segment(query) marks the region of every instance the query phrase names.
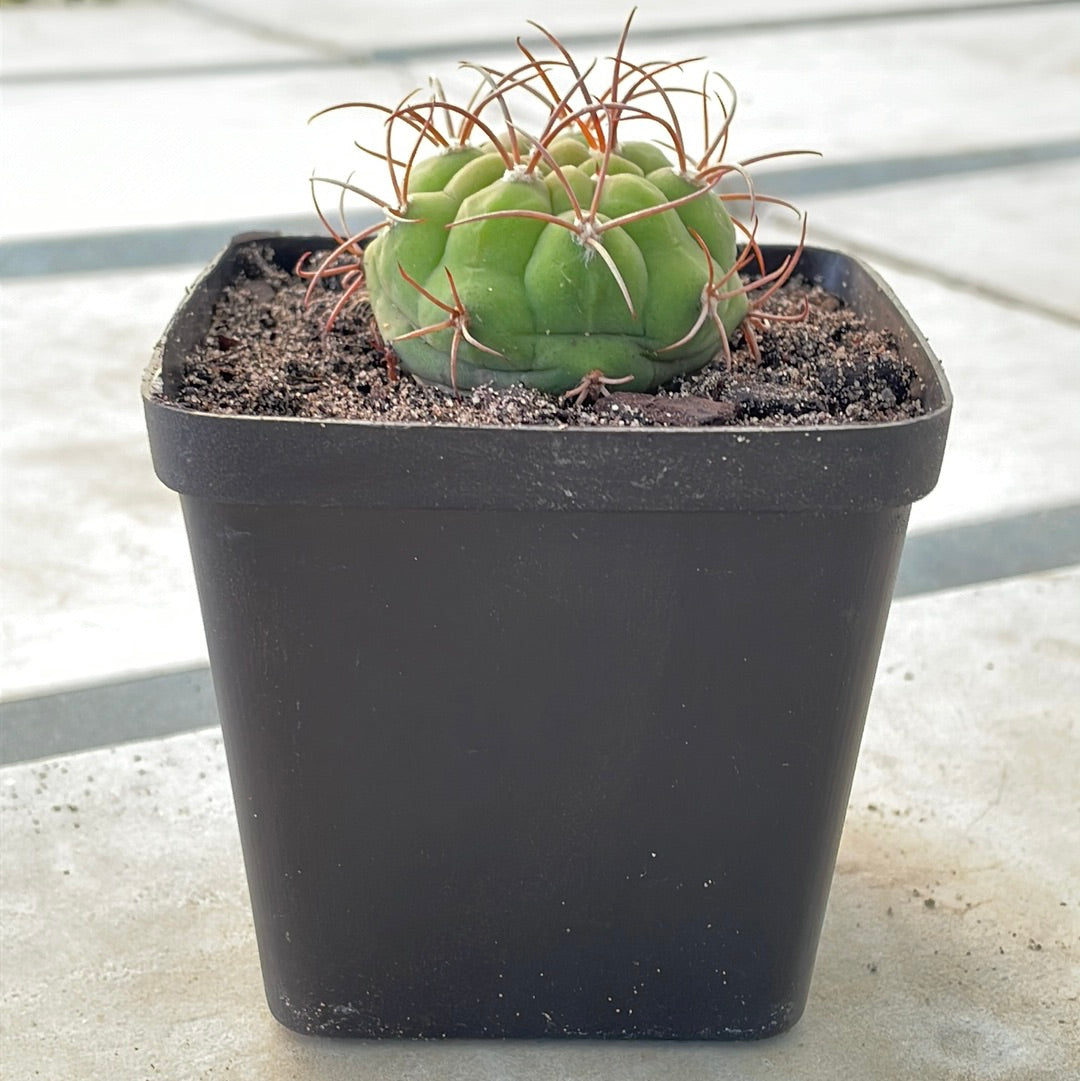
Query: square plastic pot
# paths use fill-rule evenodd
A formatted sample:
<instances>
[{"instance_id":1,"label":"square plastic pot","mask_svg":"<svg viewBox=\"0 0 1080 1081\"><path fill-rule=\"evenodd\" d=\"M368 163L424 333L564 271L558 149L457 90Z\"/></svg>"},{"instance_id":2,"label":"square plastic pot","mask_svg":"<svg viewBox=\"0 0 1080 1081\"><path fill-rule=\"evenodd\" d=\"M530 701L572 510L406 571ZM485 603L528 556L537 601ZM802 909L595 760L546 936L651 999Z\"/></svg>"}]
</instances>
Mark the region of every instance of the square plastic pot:
<instances>
[{"instance_id":1,"label":"square plastic pot","mask_svg":"<svg viewBox=\"0 0 1080 1081\"><path fill-rule=\"evenodd\" d=\"M922 379L923 416L886 425L793 428L609 429L463 428L216 416L169 404L182 359L206 331L210 305L233 273L235 242L196 284L168 329L143 385L153 462L163 482L182 495L234 793L268 1003L278 1020L299 1032L367 1036L756 1038L785 1030L800 1017L805 1001L910 505L936 483L952 401L939 364L888 289L867 267L842 254L810 249L800 267L894 336ZM283 267L320 240L271 237Z\"/></svg>"}]
</instances>

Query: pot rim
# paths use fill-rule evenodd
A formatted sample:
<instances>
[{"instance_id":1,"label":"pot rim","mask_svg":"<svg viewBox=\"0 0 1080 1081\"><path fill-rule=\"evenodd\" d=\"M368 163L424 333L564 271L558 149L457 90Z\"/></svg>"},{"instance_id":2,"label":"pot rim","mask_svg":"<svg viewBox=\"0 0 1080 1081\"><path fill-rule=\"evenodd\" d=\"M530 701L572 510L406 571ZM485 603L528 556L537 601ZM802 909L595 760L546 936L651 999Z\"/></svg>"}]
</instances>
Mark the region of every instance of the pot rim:
<instances>
[{"instance_id":1,"label":"pot rim","mask_svg":"<svg viewBox=\"0 0 1080 1081\"><path fill-rule=\"evenodd\" d=\"M576 427L545 425L467 425L219 414L189 409L168 401L168 376L204 330L215 293L229 277L233 254L239 245L261 240L293 252L328 247L328 238L250 232L238 235L200 275L165 329L142 380L142 394L155 468L165 484L182 493L233 502L268 502L497 509L696 510L711 509L810 510L823 507L852 510L911 504L936 484L952 407L952 394L938 358L882 277L857 257L823 248L806 248L799 264L802 272L893 333L904 356L915 366L923 383L924 412L916 417L884 422L813 425L729 425L688 428ZM762 245L769 265L782 259L791 245Z\"/></svg>"}]
</instances>

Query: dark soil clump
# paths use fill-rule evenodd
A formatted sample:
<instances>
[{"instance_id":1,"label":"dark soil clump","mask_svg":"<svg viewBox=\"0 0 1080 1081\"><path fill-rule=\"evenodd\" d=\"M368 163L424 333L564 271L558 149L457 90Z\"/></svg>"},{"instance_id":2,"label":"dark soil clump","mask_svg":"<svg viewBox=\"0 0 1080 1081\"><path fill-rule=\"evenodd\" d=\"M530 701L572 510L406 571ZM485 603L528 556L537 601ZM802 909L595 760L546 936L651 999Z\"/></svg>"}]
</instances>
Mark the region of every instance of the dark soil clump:
<instances>
[{"instance_id":1,"label":"dark soil clump","mask_svg":"<svg viewBox=\"0 0 1080 1081\"><path fill-rule=\"evenodd\" d=\"M377 421L388 423L663 426L824 424L882 422L920 414L916 371L902 360L891 336L868 327L857 315L820 287L793 279L768 302L772 314L796 313L809 301L809 317L798 323L773 322L757 334L762 360L756 362L740 335L733 344L733 364L729 372L723 359L692 375L675 380L654 395L618 392L579 405L527 388L469 390L456 397L438 388L420 385L405 373L392 380L385 351L369 332L370 310L362 303L340 313L330 333L323 333L328 313L340 294L335 280L320 285L305 311L306 281L274 265L270 249L254 244L242 254L240 278L223 292L202 347L188 360L176 401L187 408L220 413Z\"/></svg>"}]
</instances>

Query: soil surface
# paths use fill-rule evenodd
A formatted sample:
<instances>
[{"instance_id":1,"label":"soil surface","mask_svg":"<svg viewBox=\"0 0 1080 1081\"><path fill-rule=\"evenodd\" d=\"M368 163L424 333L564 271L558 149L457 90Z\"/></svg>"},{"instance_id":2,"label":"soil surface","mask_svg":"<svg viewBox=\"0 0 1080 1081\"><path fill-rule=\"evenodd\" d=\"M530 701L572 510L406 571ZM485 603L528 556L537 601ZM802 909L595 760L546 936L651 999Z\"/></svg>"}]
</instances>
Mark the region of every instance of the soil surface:
<instances>
[{"instance_id":1,"label":"soil surface","mask_svg":"<svg viewBox=\"0 0 1080 1081\"><path fill-rule=\"evenodd\" d=\"M798 313L807 298L810 314L800 323L773 322L758 332L761 361L754 360L740 334L733 344L733 364L729 372L723 358L691 376L679 377L655 394L613 392L581 404L527 389L463 391L458 398L437 387L420 385L405 373L392 379L385 350L370 334L370 310L361 303L339 315L330 333L324 331L327 316L339 294L335 278L319 288L305 309L306 281L273 265L270 249L254 244L242 253L240 277L222 294L203 345L187 362L176 403L190 408L219 413L473 425L507 424L657 426L830 424L876 422L915 416L921 412L917 373L901 359L892 337L870 328L834 296L795 278L767 302L772 314Z\"/></svg>"}]
</instances>

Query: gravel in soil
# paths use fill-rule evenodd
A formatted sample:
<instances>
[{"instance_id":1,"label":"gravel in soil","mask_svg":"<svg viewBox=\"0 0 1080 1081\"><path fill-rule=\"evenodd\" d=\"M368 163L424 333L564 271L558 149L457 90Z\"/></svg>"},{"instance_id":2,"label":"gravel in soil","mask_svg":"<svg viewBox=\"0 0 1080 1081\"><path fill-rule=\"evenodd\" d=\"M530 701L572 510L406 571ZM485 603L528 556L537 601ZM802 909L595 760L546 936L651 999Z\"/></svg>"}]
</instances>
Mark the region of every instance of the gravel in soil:
<instances>
[{"instance_id":1,"label":"gravel in soil","mask_svg":"<svg viewBox=\"0 0 1080 1081\"><path fill-rule=\"evenodd\" d=\"M237 280L223 291L203 344L187 361L175 402L187 408L219 413L427 424L597 426L803 425L879 422L914 416L921 412L916 371L902 359L891 336L867 326L857 315L820 287L794 279L767 301L770 314L789 315L809 306L807 318L797 322L773 321L757 332L761 361L753 359L741 334L736 337L730 371L722 358L696 373L678 378L653 395L617 391L580 404L526 388L469 390L457 397L439 388L419 384L406 373L392 379L384 347L370 334L371 311L361 302L339 313L330 332L325 331L326 318L340 294L336 279L319 283L309 304L305 305L306 281L274 265L270 249L254 244L242 252Z\"/></svg>"}]
</instances>

